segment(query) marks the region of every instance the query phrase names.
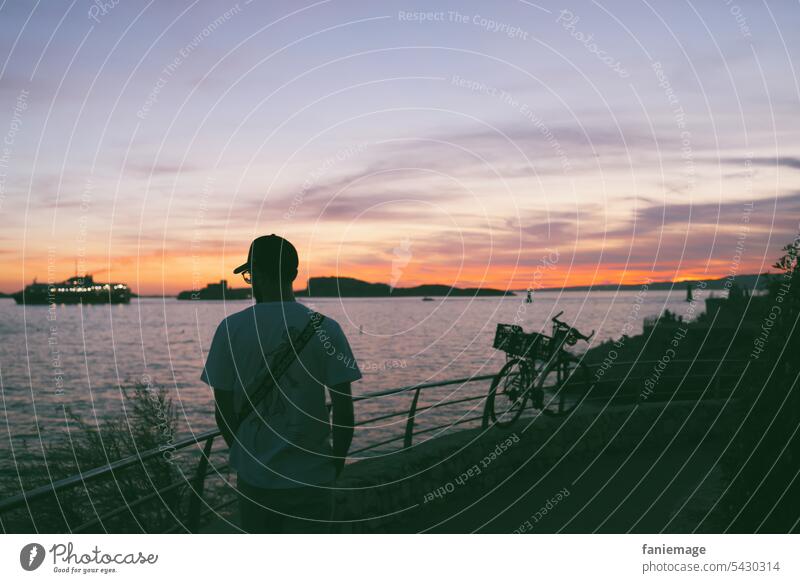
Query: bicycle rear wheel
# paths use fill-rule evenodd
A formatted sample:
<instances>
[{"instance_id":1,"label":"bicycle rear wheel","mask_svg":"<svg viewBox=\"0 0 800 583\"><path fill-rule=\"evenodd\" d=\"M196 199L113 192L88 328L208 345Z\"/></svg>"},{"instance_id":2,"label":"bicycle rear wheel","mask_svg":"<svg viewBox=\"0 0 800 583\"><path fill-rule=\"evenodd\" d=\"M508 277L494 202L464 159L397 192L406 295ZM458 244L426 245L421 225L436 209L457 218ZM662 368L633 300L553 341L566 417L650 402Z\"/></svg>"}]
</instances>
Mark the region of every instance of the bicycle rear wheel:
<instances>
[{"instance_id":1,"label":"bicycle rear wheel","mask_svg":"<svg viewBox=\"0 0 800 583\"><path fill-rule=\"evenodd\" d=\"M548 374L541 388L542 408L542 413L549 416L558 416L567 415L583 402L589 389L590 383L590 376L589 369L584 363L573 358L569 358L564 360Z\"/></svg>"},{"instance_id":2,"label":"bicycle rear wheel","mask_svg":"<svg viewBox=\"0 0 800 583\"><path fill-rule=\"evenodd\" d=\"M507 362L492 381L487 399L487 410L493 424L502 428L510 427L520 417L528 395L527 390L530 384L530 368L526 360L520 359L515 359Z\"/></svg>"}]
</instances>

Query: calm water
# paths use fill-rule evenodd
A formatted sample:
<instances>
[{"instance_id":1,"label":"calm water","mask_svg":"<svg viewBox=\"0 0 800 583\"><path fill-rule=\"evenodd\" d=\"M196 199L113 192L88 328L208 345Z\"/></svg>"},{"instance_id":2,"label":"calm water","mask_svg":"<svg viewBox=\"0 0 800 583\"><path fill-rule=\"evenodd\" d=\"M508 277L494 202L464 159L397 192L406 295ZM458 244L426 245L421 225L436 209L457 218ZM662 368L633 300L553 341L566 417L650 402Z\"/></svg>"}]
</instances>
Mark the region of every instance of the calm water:
<instances>
[{"instance_id":1,"label":"calm water","mask_svg":"<svg viewBox=\"0 0 800 583\"><path fill-rule=\"evenodd\" d=\"M35 420L42 428L42 440L60 439L65 432L64 405L89 419L123 412L120 386L146 380L169 389L178 409L181 436L213 428L212 394L199 380L204 355L218 322L226 315L245 308L250 301L198 302L143 298L122 306L58 306L53 312L46 306L18 306L10 299L0 299L0 388L8 431L14 442L39 440ZM312 302L317 309L340 322L351 343L365 377L353 387L356 394L412 384L497 372L505 357L490 348L497 322L512 323L516 317L527 331L549 329L549 317L564 309L563 319L586 332L597 329L596 342L620 336L625 321L633 322L635 334L641 332L641 318L668 309L685 313L684 290L670 292L647 291L639 311L635 311L637 292L599 292L539 293L533 305L523 305L523 297L437 300L425 303L418 298L398 299L317 299ZM357 419L363 419L409 407L409 394L369 400L356 405ZM356 431L355 446L402 433L405 421L402 417ZM428 390L423 404L486 393L485 382ZM422 426L479 414L467 405L433 410L420 420ZM0 457L9 459L9 437L0 441Z\"/></svg>"}]
</instances>

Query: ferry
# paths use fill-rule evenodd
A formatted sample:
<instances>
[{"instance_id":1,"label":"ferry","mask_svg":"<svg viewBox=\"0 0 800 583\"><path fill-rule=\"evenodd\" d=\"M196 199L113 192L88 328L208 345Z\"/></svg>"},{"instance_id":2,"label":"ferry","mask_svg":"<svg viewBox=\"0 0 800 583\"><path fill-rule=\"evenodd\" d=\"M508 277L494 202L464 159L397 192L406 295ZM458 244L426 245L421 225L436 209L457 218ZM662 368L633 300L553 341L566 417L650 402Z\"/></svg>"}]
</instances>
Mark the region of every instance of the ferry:
<instances>
[{"instance_id":1,"label":"ferry","mask_svg":"<svg viewBox=\"0 0 800 583\"><path fill-rule=\"evenodd\" d=\"M125 283L103 283L95 282L92 275L73 276L62 282L46 283L39 283L35 280L22 291L11 294L17 304L35 305L52 304L105 304L130 303L131 289Z\"/></svg>"}]
</instances>

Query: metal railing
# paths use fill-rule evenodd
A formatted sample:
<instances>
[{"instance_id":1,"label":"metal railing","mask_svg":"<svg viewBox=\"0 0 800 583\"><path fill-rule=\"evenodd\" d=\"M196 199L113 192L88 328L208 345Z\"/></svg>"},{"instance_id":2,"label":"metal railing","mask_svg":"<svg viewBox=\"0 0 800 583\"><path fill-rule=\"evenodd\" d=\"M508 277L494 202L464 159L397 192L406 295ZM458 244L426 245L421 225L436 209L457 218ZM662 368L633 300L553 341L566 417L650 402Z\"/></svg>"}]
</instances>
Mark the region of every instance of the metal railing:
<instances>
[{"instance_id":1,"label":"metal railing","mask_svg":"<svg viewBox=\"0 0 800 583\"><path fill-rule=\"evenodd\" d=\"M174 453L188 451L191 447L203 448L191 479L178 480L132 501L126 501L123 506L104 513L72 529L72 533L87 532L110 519L124 514L142 505L159 499L165 494L188 487L191 496L185 525L181 520L172 530L196 532L203 515L228 505L230 501L214 508L203 509L206 478L219 473L222 468L218 466L209 471L215 440L221 436L220 430L212 430L181 439L168 448ZM0 516L25 506L30 514L31 504L70 489L78 488L103 478L114 478L118 472L140 465L144 468L144 463L164 454L164 448L154 448L29 490L0 501ZM398 417L407 416L404 435L377 442L349 452L353 455L374 449L402 439L405 447L411 447L414 433L414 423L417 413L439 406L483 399L485 395L441 403L424 407L418 407L419 397L424 390L458 384L464 384L492 379L494 375L483 375L458 379L407 386L353 396L354 403L401 394L414 393L411 405L408 410L402 410L365 419L354 424L355 428ZM226 447L218 449L217 453L225 452Z\"/></svg>"},{"instance_id":2,"label":"metal railing","mask_svg":"<svg viewBox=\"0 0 800 583\"><path fill-rule=\"evenodd\" d=\"M212 430L182 439L171 445L169 449L175 452L182 452L196 446L202 450L191 479L181 479L109 511L69 530L73 533L87 532L109 519L122 515L141 505L161 498L165 494L187 487L191 492L185 522L181 520L167 532L182 531L197 532L202 518L235 502L235 498L213 507L209 506L203 497L208 476L220 474L227 466L219 466L209 469L216 439L221 436L220 430ZM413 446L414 437L476 421L485 421L485 414L464 417L455 421L415 431L416 419L420 414L438 408L484 400L488 391L476 395L419 406L421 392L442 387L492 380L495 374L488 374L400 387L354 396L353 401L357 403L373 399L414 393L408 408L372 417L355 423L354 428L364 427L370 424L406 416L405 427L401 435L376 442L349 452L351 456L402 440L404 450ZM70 489L107 477L114 477L117 472L139 465L146 470L144 463L163 454L163 447L145 451L110 463L21 493L0 501L0 517L10 511L26 507L30 515L31 504ZM692 382L708 376L710 381L716 379L717 384L711 395L719 392L720 377L735 377L729 367L718 367L727 374L692 375ZM602 383L642 380L643 376L627 377L601 380ZM615 366L652 364L658 361L638 361L634 362L617 362ZM660 376L660 381L681 380L684 376ZM609 401L608 395L597 397L588 397L585 401ZM673 363L718 362L714 361L677 361ZM221 448L215 453L222 453L228 448ZM589 368L597 368L602 364L593 364ZM735 364L743 361L728 361Z\"/></svg>"}]
</instances>

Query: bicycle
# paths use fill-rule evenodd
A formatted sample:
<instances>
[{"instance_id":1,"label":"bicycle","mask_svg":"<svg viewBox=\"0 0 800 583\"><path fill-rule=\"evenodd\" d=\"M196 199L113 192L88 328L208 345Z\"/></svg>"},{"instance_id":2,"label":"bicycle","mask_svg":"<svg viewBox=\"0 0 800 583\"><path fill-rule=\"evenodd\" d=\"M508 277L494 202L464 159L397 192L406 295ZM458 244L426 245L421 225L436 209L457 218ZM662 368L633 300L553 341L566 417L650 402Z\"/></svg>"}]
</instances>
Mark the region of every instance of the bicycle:
<instances>
[{"instance_id":1,"label":"bicycle","mask_svg":"<svg viewBox=\"0 0 800 583\"><path fill-rule=\"evenodd\" d=\"M493 379L487 397L484 419L491 418L493 424L502 428L510 427L520 416L529 398L533 407L548 416L560 416L568 414L584 400L589 382L589 369L582 361L564 349L565 346L573 346L580 340L589 342L595 333L594 329L588 337L559 319L563 311L552 318L552 337L542 333L524 333L522 327L515 325L497 324L493 347L502 350L506 353L507 362Z\"/></svg>"}]
</instances>

